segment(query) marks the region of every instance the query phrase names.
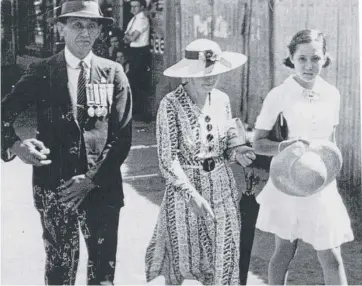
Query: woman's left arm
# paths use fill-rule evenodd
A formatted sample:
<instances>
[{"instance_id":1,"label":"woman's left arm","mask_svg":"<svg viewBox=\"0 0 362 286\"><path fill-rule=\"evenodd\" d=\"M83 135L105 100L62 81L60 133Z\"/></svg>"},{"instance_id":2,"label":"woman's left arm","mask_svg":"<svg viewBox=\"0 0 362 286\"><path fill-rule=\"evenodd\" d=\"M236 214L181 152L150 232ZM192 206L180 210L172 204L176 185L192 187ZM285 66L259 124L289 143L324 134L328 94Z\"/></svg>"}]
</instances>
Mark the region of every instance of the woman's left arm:
<instances>
[{"instance_id":1,"label":"woman's left arm","mask_svg":"<svg viewBox=\"0 0 362 286\"><path fill-rule=\"evenodd\" d=\"M252 142L247 142L247 135L245 130L240 119L236 118L235 126L228 128L226 136L227 136L227 141L225 153L224 153L227 160L231 162L236 162L245 167L251 164L254 159L256 158L254 153L252 147L245 145ZM226 121L229 122L232 120L232 116L229 98L227 97L225 104L225 109Z\"/></svg>"}]
</instances>

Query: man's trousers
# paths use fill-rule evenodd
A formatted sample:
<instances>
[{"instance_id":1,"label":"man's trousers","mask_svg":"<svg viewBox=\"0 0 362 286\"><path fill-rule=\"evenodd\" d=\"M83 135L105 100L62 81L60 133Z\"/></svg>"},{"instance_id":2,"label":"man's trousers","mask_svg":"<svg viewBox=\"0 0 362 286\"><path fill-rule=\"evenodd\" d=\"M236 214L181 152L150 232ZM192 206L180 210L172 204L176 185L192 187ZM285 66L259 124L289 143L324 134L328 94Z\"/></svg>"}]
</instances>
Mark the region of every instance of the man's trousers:
<instances>
[{"instance_id":1,"label":"man's trousers","mask_svg":"<svg viewBox=\"0 0 362 286\"><path fill-rule=\"evenodd\" d=\"M152 90L151 65L152 67L151 58L151 54L149 50L149 46L144 47L140 47L138 48L132 47L128 49L129 67L128 77L130 84L132 92L133 104L133 115L144 121L150 121L152 114L152 98L149 96L152 94Z\"/></svg>"},{"instance_id":2,"label":"man's trousers","mask_svg":"<svg viewBox=\"0 0 362 286\"><path fill-rule=\"evenodd\" d=\"M45 283L51 285L74 285L77 271L79 256L79 246L80 228L85 240L88 252L87 280L87 284L92 285L100 285L101 282L108 282L113 283L116 263L117 239L118 231L119 215L121 204L117 205L111 205L104 200L97 199L97 194L103 191L99 189L92 190L79 207L77 211L67 210L65 205L59 201L59 197L58 193L50 190L45 190L35 187L34 189L37 208L40 214L43 231L43 237L46 255L45 276Z\"/></svg>"}]
</instances>

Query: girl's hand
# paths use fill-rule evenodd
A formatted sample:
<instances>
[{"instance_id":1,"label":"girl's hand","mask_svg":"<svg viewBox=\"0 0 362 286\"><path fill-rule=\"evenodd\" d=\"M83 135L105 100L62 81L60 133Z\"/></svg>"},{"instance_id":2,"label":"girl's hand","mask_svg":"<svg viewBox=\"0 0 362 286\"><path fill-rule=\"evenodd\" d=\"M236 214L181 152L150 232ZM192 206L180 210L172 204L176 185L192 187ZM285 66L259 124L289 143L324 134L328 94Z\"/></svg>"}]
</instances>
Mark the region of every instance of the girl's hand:
<instances>
[{"instance_id":1,"label":"girl's hand","mask_svg":"<svg viewBox=\"0 0 362 286\"><path fill-rule=\"evenodd\" d=\"M194 193L189 202L189 206L194 214L200 217L205 217L210 216L214 221L215 217L215 216L213 212L209 203L198 193Z\"/></svg>"}]
</instances>

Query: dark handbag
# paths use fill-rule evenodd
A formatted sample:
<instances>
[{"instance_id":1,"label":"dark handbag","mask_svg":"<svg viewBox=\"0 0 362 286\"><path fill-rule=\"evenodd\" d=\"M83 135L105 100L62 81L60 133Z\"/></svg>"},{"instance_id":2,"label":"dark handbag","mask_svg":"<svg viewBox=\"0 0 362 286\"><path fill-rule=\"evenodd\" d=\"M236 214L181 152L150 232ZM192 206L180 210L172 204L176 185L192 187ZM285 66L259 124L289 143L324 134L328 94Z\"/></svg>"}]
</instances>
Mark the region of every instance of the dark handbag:
<instances>
[{"instance_id":1,"label":"dark handbag","mask_svg":"<svg viewBox=\"0 0 362 286\"><path fill-rule=\"evenodd\" d=\"M280 142L288 139L288 130L287 123L284 117L282 112L280 113L279 113L276 121L268 137L269 139L273 141Z\"/></svg>"},{"instance_id":2,"label":"dark handbag","mask_svg":"<svg viewBox=\"0 0 362 286\"><path fill-rule=\"evenodd\" d=\"M287 123L282 113L279 113L279 114L275 123L272 129L269 134L268 139L269 139L276 142L280 142L286 140L288 137L288 128ZM256 155L256 159L253 162L252 166L253 168L262 169L268 172L269 172L271 160L272 160L272 156L260 155Z\"/></svg>"}]
</instances>

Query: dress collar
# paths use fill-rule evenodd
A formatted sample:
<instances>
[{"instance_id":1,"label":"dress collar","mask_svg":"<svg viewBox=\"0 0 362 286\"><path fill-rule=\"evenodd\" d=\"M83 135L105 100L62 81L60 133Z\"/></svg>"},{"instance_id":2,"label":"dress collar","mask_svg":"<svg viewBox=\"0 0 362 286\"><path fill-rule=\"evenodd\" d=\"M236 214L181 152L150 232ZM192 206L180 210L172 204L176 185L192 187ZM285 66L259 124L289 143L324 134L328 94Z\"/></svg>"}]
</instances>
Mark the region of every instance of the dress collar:
<instances>
[{"instance_id":1,"label":"dress collar","mask_svg":"<svg viewBox=\"0 0 362 286\"><path fill-rule=\"evenodd\" d=\"M319 76L316 77L315 83L312 89L308 89L304 88L294 79L295 75L296 74L291 74L284 82L285 85L286 83L288 91L289 90L295 92L304 96L309 99L319 99L324 89L325 83L324 85L324 80Z\"/></svg>"},{"instance_id":2,"label":"dress collar","mask_svg":"<svg viewBox=\"0 0 362 286\"><path fill-rule=\"evenodd\" d=\"M188 102L189 106L197 112L195 113L197 113L205 115L204 112L204 108L208 106L211 106L211 104L213 96L215 97L217 90L218 89L213 88L208 96L207 101L204 106L203 108L200 108L187 93L184 87L186 85L181 83L175 91L176 97L180 98L179 99L179 100Z\"/></svg>"}]
</instances>

